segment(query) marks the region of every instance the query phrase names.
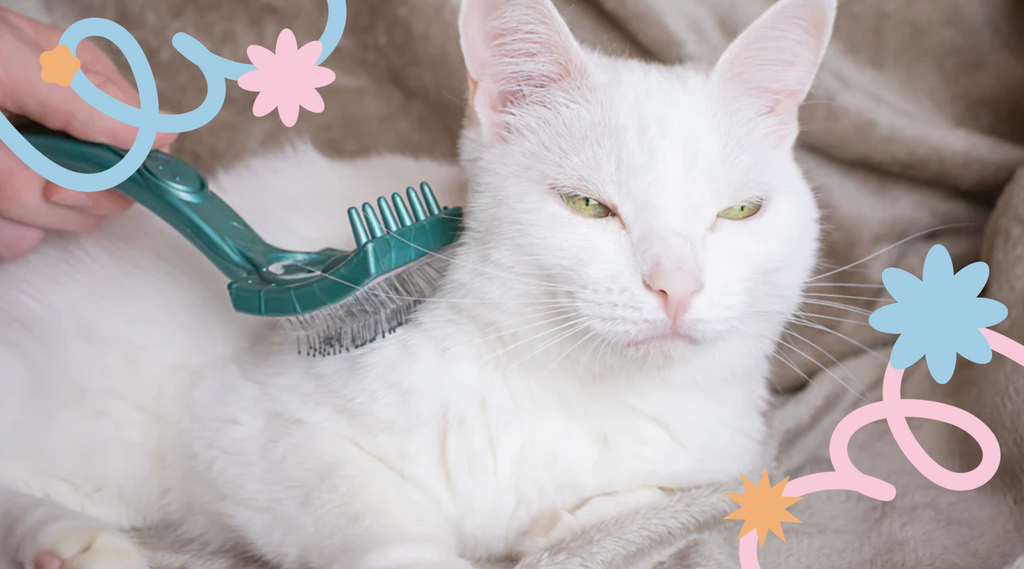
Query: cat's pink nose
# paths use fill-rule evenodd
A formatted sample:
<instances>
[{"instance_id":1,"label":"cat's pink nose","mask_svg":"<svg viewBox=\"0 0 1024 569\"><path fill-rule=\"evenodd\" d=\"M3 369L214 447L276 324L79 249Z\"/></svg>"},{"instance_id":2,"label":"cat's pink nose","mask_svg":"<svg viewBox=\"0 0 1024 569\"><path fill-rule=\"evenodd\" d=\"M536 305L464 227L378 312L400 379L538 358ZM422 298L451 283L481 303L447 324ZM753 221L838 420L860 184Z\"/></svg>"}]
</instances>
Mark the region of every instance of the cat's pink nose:
<instances>
[{"instance_id":1,"label":"cat's pink nose","mask_svg":"<svg viewBox=\"0 0 1024 569\"><path fill-rule=\"evenodd\" d=\"M675 327L680 324L690 308L693 298L703 290L703 282L691 271L681 269L655 268L645 279L647 286L653 291L662 295L665 305L665 312Z\"/></svg>"}]
</instances>

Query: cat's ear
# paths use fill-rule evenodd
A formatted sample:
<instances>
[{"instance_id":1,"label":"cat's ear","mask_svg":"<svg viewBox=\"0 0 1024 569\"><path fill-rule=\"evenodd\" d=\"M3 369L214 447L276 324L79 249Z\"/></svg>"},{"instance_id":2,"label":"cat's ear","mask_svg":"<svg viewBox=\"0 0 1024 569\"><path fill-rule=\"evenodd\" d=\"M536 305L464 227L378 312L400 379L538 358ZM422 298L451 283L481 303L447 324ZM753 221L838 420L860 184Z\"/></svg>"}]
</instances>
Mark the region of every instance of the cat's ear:
<instances>
[{"instance_id":1,"label":"cat's ear","mask_svg":"<svg viewBox=\"0 0 1024 569\"><path fill-rule=\"evenodd\" d=\"M711 76L725 91L726 97L758 114L773 118L783 142L793 144L798 133L798 108L809 92L831 38L837 9L837 0L780 0L767 11L735 40L721 57Z\"/></svg>"},{"instance_id":2,"label":"cat's ear","mask_svg":"<svg viewBox=\"0 0 1024 569\"><path fill-rule=\"evenodd\" d=\"M462 0L459 23L462 48L468 72L470 117L478 122L486 137L492 137L503 129L503 115L515 107L550 94L552 90L579 84L587 75L583 52L566 24L550 0Z\"/></svg>"}]
</instances>

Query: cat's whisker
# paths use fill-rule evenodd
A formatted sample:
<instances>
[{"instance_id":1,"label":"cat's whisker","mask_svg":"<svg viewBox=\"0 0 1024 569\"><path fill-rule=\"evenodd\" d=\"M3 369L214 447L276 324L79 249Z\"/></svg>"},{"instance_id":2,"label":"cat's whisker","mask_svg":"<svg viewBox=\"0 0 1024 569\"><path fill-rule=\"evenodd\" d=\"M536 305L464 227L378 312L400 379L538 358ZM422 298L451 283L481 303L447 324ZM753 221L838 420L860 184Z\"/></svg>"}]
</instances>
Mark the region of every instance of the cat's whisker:
<instances>
[{"instance_id":1,"label":"cat's whisker","mask_svg":"<svg viewBox=\"0 0 1024 569\"><path fill-rule=\"evenodd\" d=\"M768 334L759 334L762 338L769 342L771 347L768 354L777 359L792 369L809 383L816 386L816 383L809 375L804 372L787 356L780 350L782 343L778 339ZM770 374L767 378L777 390L782 391Z\"/></svg>"},{"instance_id":2,"label":"cat's whisker","mask_svg":"<svg viewBox=\"0 0 1024 569\"><path fill-rule=\"evenodd\" d=\"M607 340L598 335L597 331L595 331L589 346L586 350L581 358L579 367L577 371L581 374L583 373L583 366L589 361L591 355L597 347Z\"/></svg>"},{"instance_id":3,"label":"cat's whisker","mask_svg":"<svg viewBox=\"0 0 1024 569\"><path fill-rule=\"evenodd\" d=\"M828 308L832 308L849 312L864 316L870 316L872 312L866 309L856 307L841 303L821 300L803 299L802 303L816 306L820 306Z\"/></svg>"},{"instance_id":4,"label":"cat's whisker","mask_svg":"<svg viewBox=\"0 0 1024 569\"><path fill-rule=\"evenodd\" d=\"M552 309L548 307L533 307L522 309L525 315L510 322L497 322L482 329L480 334L491 334L485 337L476 340L457 348L451 344L446 344L446 349L460 349L464 347L476 345L489 340L516 333L537 326L554 322L563 319L573 317L580 306L574 302L558 308ZM534 319L553 315L558 313L559 316L540 322L533 323L514 330L508 330L509 327Z\"/></svg>"},{"instance_id":5,"label":"cat's whisker","mask_svg":"<svg viewBox=\"0 0 1024 569\"><path fill-rule=\"evenodd\" d=\"M580 317L569 322L549 329L514 344L496 352L487 357L486 359L491 359L497 357L523 345L563 329L567 327L579 325L581 323L586 321L587 317Z\"/></svg>"},{"instance_id":6,"label":"cat's whisker","mask_svg":"<svg viewBox=\"0 0 1024 569\"><path fill-rule=\"evenodd\" d=\"M481 338L460 346L461 349L480 344L493 339L518 333L539 326L566 319L575 316L575 308L561 309L568 313L559 316L523 326L510 330L504 330L495 334ZM503 324L499 326L505 327L509 324ZM518 321L521 322L523 318Z\"/></svg>"},{"instance_id":7,"label":"cat's whisker","mask_svg":"<svg viewBox=\"0 0 1024 569\"><path fill-rule=\"evenodd\" d=\"M429 297L412 297L400 295L395 295L374 290L351 283L337 277L311 267L297 263L295 264L312 273L317 274L359 290L368 294L399 300L422 302L440 302L474 304L525 304L529 305L548 304L555 304L565 302L564 300L558 299L518 300L510 300L504 301L488 299L460 299Z\"/></svg>"},{"instance_id":8,"label":"cat's whisker","mask_svg":"<svg viewBox=\"0 0 1024 569\"><path fill-rule=\"evenodd\" d=\"M568 305L563 307L551 309L548 307L532 307L524 309L525 315L510 322L498 322L481 329L481 334L488 334L500 328L506 328L536 318L546 317L555 314L567 313L564 317L568 317L577 307ZM466 345L472 345L509 333L514 333L515 331L510 332L506 331L472 342ZM447 342L443 344L444 349L461 349L452 344Z\"/></svg>"},{"instance_id":9,"label":"cat's whisker","mask_svg":"<svg viewBox=\"0 0 1024 569\"><path fill-rule=\"evenodd\" d=\"M592 331L586 335L578 342L571 347L550 365L541 375L541 377L546 377L549 372L553 369L565 358L573 351L591 337L596 334L596 331Z\"/></svg>"},{"instance_id":10,"label":"cat's whisker","mask_svg":"<svg viewBox=\"0 0 1024 569\"><path fill-rule=\"evenodd\" d=\"M890 299L886 299L882 297L870 297L846 295L819 293L804 293L803 296L808 296L818 298L829 298L844 299L877 302L885 302L890 303L895 301Z\"/></svg>"},{"instance_id":11,"label":"cat's whisker","mask_svg":"<svg viewBox=\"0 0 1024 569\"><path fill-rule=\"evenodd\" d=\"M496 328L519 322L560 312L578 309L582 306L576 302L568 302L558 305L535 306L525 307L518 310L520 317L512 322L498 322L487 327L480 332L487 333Z\"/></svg>"},{"instance_id":12,"label":"cat's whisker","mask_svg":"<svg viewBox=\"0 0 1024 569\"><path fill-rule=\"evenodd\" d=\"M458 264L500 276L518 280L540 286L524 288L528 290L573 291L572 287L541 281L478 266L459 259L452 255L446 255L425 249L403 238L386 228L382 228L395 238L421 251L430 256L442 259L448 262ZM451 250L461 252L476 252L488 249L489 245L470 247L459 243ZM525 259L530 258L527 254L519 258ZM543 259L542 255L534 258Z\"/></svg>"},{"instance_id":13,"label":"cat's whisker","mask_svg":"<svg viewBox=\"0 0 1024 569\"><path fill-rule=\"evenodd\" d=\"M589 320L586 318L581 318L577 323L577 325L566 332L560 334L542 345L517 362L513 364L512 368L519 367L531 358L564 339L569 337L585 328Z\"/></svg>"},{"instance_id":14,"label":"cat's whisker","mask_svg":"<svg viewBox=\"0 0 1024 569\"><path fill-rule=\"evenodd\" d=\"M596 369L603 369L601 366L601 361L609 347L613 346L612 342L609 338L604 338L602 344L595 361Z\"/></svg>"},{"instance_id":15,"label":"cat's whisker","mask_svg":"<svg viewBox=\"0 0 1024 569\"><path fill-rule=\"evenodd\" d=\"M870 325L866 322L843 318L823 315L819 314L799 311L794 311L794 315L817 318L853 324L863 326L868 326Z\"/></svg>"},{"instance_id":16,"label":"cat's whisker","mask_svg":"<svg viewBox=\"0 0 1024 569\"><path fill-rule=\"evenodd\" d=\"M887 252L898 246L923 236L940 231L953 228L968 227L972 227L976 225L972 223L961 223L942 226L926 230L910 236L899 241L855 262L840 268L812 278L806 282L813 282L836 274L842 272L866 262Z\"/></svg>"},{"instance_id":17,"label":"cat's whisker","mask_svg":"<svg viewBox=\"0 0 1024 569\"><path fill-rule=\"evenodd\" d=\"M803 287L845 287L868 288L882 289L885 288L883 284L857 283L805 283Z\"/></svg>"},{"instance_id":18,"label":"cat's whisker","mask_svg":"<svg viewBox=\"0 0 1024 569\"><path fill-rule=\"evenodd\" d=\"M794 324L814 329L832 334L871 354L875 357L886 362L888 358L879 353L874 349L848 336L830 328L804 318L794 318L791 322Z\"/></svg>"},{"instance_id":19,"label":"cat's whisker","mask_svg":"<svg viewBox=\"0 0 1024 569\"><path fill-rule=\"evenodd\" d=\"M837 269L842 266L826 262L824 260L820 260L815 263L815 266L828 269ZM851 272L859 271L855 269Z\"/></svg>"},{"instance_id":20,"label":"cat's whisker","mask_svg":"<svg viewBox=\"0 0 1024 569\"><path fill-rule=\"evenodd\" d=\"M574 309L579 309L582 305L576 301L566 301L562 303L520 307L516 309L520 316L519 320L523 320L565 310ZM481 331L485 333L488 332L496 327L508 325L507 321L491 325Z\"/></svg>"},{"instance_id":21,"label":"cat's whisker","mask_svg":"<svg viewBox=\"0 0 1024 569\"><path fill-rule=\"evenodd\" d=\"M783 354L779 352L777 348L772 350L771 355L792 369L807 381L813 385L816 383L805 373L801 370ZM779 386L774 380L770 374L769 376L769 381L771 381L776 390L780 390Z\"/></svg>"},{"instance_id":22,"label":"cat's whisker","mask_svg":"<svg viewBox=\"0 0 1024 569\"><path fill-rule=\"evenodd\" d=\"M860 394L864 394L864 386L862 381L856 376L839 360L818 345L795 332L784 328L783 332L799 339L827 356L832 361L836 364L854 381L858 384Z\"/></svg>"},{"instance_id":23,"label":"cat's whisker","mask_svg":"<svg viewBox=\"0 0 1024 569\"><path fill-rule=\"evenodd\" d=\"M798 316L814 318L819 318L827 320L853 324L861 326L870 326L867 322L832 316L829 316L815 313L799 311L788 312L775 310L765 310L751 309L750 312L756 314L772 315L782 317L788 321L794 316Z\"/></svg>"},{"instance_id":24,"label":"cat's whisker","mask_svg":"<svg viewBox=\"0 0 1024 569\"><path fill-rule=\"evenodd\" d=\"M482 267L477 266L458 259L435 252L419 246L401 237L396 233L385 228L388 234L401 241L425 253L430 256L442 259L451 263L458 264L481 271L508 278L545 286L555 290L559 290L574 291L571 287L554 284L505 273Z\"/></svg>"},{"instance_id":25,"label":"cat's whisker","mask_svg":"<svg viewBox=\"0 0 1024 569\"><path fill-rule=\"evenodd\" d=\"M818 259L814 264L815 269L820 269L829 270L840 269L844 267L836 264L827 263L822 259ZM846 270L852 273L862 273L867 272L866 268L860 267L862 268L850 268Z\"/></svg>"},{"instance_id":26,"label":"cat's whisker","mask_svg":"<svg viewBox=\"0 0 1024 569\"><path fill-rule=\"evenodd\" d=\"M817 366L832 377L853 394L866 402L869 402L867 398L855 391L837 375L828 368L806 353L792 345L778 338L777 342L802 356Z\"/></svg>"}]
</instances>

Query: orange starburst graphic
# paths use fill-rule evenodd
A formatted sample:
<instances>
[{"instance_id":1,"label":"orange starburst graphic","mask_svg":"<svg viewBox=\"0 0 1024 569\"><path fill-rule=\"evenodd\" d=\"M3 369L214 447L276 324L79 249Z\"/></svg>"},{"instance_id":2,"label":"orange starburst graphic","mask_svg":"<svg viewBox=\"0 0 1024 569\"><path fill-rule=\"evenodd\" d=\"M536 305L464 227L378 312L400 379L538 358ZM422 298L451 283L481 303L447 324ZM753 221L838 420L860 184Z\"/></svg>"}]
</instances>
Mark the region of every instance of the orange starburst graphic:
<instances>
[{"instance_id":1,"label":"orange starburst graphic","mask_svg":"<svg viewBox=\"0 0 1024 569\"><path fill-rule=\"evenodd\" d=\"M785 509L800 500L800 497L782 497L788 477L772 488L766 468L757 487L741 474L746 494L726 494L739 505L740 509L723 519L745 520L739 536L740 539L752 530L757 531L759 543L762 548L769 531L773 532L785 542L785 538L780 522L802 523Z\"/></svg>"}]
</instances>

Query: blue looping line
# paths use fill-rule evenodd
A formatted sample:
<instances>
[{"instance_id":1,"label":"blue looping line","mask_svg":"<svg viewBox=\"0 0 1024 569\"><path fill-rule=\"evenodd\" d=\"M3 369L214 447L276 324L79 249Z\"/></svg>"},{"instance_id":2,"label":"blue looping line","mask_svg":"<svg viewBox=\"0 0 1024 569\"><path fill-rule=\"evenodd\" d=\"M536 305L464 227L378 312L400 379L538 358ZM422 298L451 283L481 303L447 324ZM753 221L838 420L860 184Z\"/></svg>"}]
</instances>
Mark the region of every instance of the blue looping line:
<instances>
[{"instance_id":1,"label":"blue looping line","mask_svg":"<svg viewBox=\"0 0 1024 569\"><path fill-rule=\"evenodd\" d=\"M111 97L92 84L81 70L74 75L71 87L86 103L115 120L139 128L136 139L126 156L114 167L100 173L82 173L71 171L51 161L32 146L14 127L7 118L0 115L0 140L23 162L46 179L60 186L83 192L101 191L118 186L138 170L148 156L158 133L180 133L199 129L213 120L223 107L226 95L226 80L236 81L247 72L255 70L255 66L232 61L212 53L196 39L184 33L177 33L172 39L173 47L203 72L207 85L207 97L198 108L183 114L165 115L159 113L159 99L151 67L137 40L118 23L99 18L89 18L77 22L66 30L59 42L75 54L79 42L90 37L100 37L110 40L126 57L139 89L141 108L135 108ZM344 32L347 18L346 0L326 0L328 4L328 19L320 41L324 48L317 65L322 64L335 50Z\"/></svg>"}]
</instances>

